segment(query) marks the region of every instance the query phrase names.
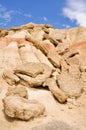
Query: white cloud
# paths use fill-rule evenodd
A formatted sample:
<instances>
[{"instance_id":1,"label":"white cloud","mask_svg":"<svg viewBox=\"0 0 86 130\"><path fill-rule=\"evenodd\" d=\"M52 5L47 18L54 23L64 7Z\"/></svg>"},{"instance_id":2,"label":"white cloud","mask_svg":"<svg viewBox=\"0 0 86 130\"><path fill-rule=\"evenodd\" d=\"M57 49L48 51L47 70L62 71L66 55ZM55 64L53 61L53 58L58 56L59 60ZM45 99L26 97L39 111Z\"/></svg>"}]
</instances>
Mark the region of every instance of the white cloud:
<instances>
[{"instance_id":1,"label":"white cloud","mask_svg":"<svg viewBox=\"0 0 86 130\"><path fill-rule=\"evenodd\" d=\"M63 24L62 26L67 29L70 28L70 25L66 24Z\"/></svg>"},{"instance_id":2,"label":"white cloud","mask_svg":"<svg viewBox=\"0 0 86 130\"><path fill-rule=\"evenodd\" d=\"M31 18L33 16L29 13L25 13L23 10L19 9L20 10L16 10L15 13L16 14L20 15L24 17Z\"/></svg>"},{"instance_id":3,"label":"white cloud","mask_svg":"<svg viewBox=\"0 0 86 130\"><path fill-rule=\"evenodd\" d=\"M66 4L64 8L63 9L63 14L66 18L67 17L71 20L75 20L77 25L84 26L86 26L86 0L66 0Z\"/></svg>"},{"instance_id":4,"label":"white cloud","mask_svg":"<svg viewBox=\"0 0 86 130\"><path fill-rule=\"evenodd\" d=\"M15 15L21 15L22 17L31 18L33 16L31 14L23 12L22 10L9 10L2 5L0 3L0 25L5 26L10 22L11 22L11 20L15 17L13 15L17 16Z\"/></svg>"},{"instance_id":5,"label":"white cloud","mask_svg":"<svg viewBox=\"0 0 86 130\"><path fill-rule=\"evenodd\" d=\"M43 19L45 21L49 20L47 18L47 17L44 16Z\"/></svg>"},{"instance_id":6,"label":"white cloud","mask_svg":"<svg viewBox=\"0 0 86 130\"><path fill-rule=\"evenodd\" d=\"M33 17L31 16L33 15L29 14L24 13L23 16L29 18Z\"/></svg>"},{"instance_id":7,"label":"white cloud","mask_svg":"<svg viewBox=\"0 0 86 130\"><path fill-rule=\"evenodd\" d=\"M0 25L7 25L5 24L11 21L11 15L15 12L11 10L9 11L4 7L0 4L0 20L4 22L0 22Z\"/></svg>"},{"instance_id":8,"label":"white cloud","mask_svg":"<svg viewBox=\"0 0 86 130\"><path fill-rule=\"evenodd\" d=\"M5 21L10 22L11 20L11 15L15 12L13 11L8 11L0 13L0 18L4 19Z\"/></svg>"},{"instance_id":9,"label":"white cloud","mask_svg":"<svg viewBox=\"0 0 86 130\"><path fill-rule=\"evenodd\" d=\"M0 13L6 11L6 8L4 7L0 4Z\"/></svg>"}]
</instances>

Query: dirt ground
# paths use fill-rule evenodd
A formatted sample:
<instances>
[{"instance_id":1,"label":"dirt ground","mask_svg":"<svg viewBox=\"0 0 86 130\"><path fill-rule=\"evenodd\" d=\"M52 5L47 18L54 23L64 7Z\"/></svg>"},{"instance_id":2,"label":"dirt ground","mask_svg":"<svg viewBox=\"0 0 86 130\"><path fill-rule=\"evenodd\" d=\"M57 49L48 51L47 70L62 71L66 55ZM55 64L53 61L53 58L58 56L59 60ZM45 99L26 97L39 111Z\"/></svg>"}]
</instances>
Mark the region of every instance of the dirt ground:
<instances>
[{"instance_id":1,"label":"dirt ground","mask_svg":"<svg viewBox=\"0 0 86 130\"><path fill-rule=\"evenodd\" d=\"M44 104L46 111L44 115L40 117L33 119L29 121L23 121L15 119L13 119L8 117L4 114L4 110L2 100L4 97L8 87L8 86L9 85L2 80L0 82L0 130L86 130L86 93L83 93L80 98L76 99L78 100L73 99L68 101L68 103L64 104L62 104L58 103L52 95L50 91L46 89L36 88L28 88L28 91L29 99L35 99Z\"/></svg>"}]
</instances>

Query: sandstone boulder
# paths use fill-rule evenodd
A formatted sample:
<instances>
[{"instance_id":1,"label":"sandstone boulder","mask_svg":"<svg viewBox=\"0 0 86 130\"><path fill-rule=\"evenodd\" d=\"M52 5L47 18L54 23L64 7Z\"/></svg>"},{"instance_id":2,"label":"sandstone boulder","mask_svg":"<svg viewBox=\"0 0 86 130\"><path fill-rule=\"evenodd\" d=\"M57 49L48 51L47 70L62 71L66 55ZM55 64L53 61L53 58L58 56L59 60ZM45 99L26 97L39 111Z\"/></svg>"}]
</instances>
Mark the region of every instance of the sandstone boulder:
<instances>
[{"instance_id":1,"label":"sandstone boulder","mask_svg":"<svg viewBox=\"0 0 86 130\"><path fill-rule=\"evenodd\" d=\"M39 62L39 61L35 55L32 50L32 46L30 42L27 43L29 44L25 44L19 48L19 53L23 64L29 62Z\"/></svg>"},{"instance_id":2,"label":"sandstone boulder","mask_svg":"<svg viewBox=\"0 0 86 130\"><path fill-rule=\"evenodd\" d=\"M28 30L21 30L19 31L20 30L16 31L16 34L13 30L12 34L10 31L10 34L9 34L5 37L10 38L25 38L26 35L28 35L30 34L26 31Z\"/></svg>"},{"instance_id":3,"label":"sandstone boulder","mask_svg":"<svg viewBox=\"0 0 86 130\"><path fill-rule=\"evenodd\" d=\"M47 34L44 34L43 37L43 39L47 39L52 43L55 45L58 45L59 43L55 38Z\"/></svg>"},{"instance_id":4,"label":"sandstone boulder","mask_svg":"<svg viewBox=\"0 0 86 130\"><path fill-rule=\"evenodd\" d=\"M24 98L18 96L14 96L10 95L12 96L8 96L3 99L4 109L6 115L12 118L17 118L23 120L30 120L32 118L38 117L44 113L45 109L45 108L42 104L35 100L28 100Z\"/></svg>"},{"instance_id":5,"label":"sandstone boulder","mask_svg":"<svg viewBox=\"0 0 86 130\"><path fill-rule=\"evenodd\" d=\"M65 38L65 34L63 30L63 33L61 30L55 29L51 29L50 27L50 31L49 35L53 38L60 42L62 42L62 38L63 40Z\"/></svg>"},{"instance_id":6,"label":"sandstone boulder","mask_svg":"<svg viewBox=\"0 0 86 130\"><path fill-rule=\"evenodd\" d=\"M19 26L22 28L20 29L27 29L25 30L29 29L33 29L36 25L37 27L37 24L31 22L24 25Z\"/></svg>"},{"instance_id":7,"label":"sandstone boulder","mask_svg":"<svg viewBox=\"0 0 86 130\"><path fill-rule=\"evenodd\" d=\"M42 30L41 26L35 26L31 34L32 36L33 37L38 40L41 41L43 39L43 35L46 33Z\"/></svg>"},{"instance_id":8,"label":"sandstone boulder","mask_svg":"<svg viewBox=\"0 0 86 130\"><path fill-rule=\"evenodd\" d=\"M34 53L41 63L45 63L46 64L53 69L54 69L54 67L45 55L38 49L34 46L32 46L32 49Z\"/></svg>"},{"instance_id":9,"label":"sandstone boulder","mask_svg":"<svg viewBox=\"0 0 86 130\"><path fill-rule=\"evenodd\" d=\"M58 53L56 51L52 50L50 52L49 50L48 56L47 54L48 58L55 67L59 68L61 64L61 58L59 54L58 56Z\"/></svg>"},{"instance_id":10,"label":"sandstone boulder","mask_svg":"<svg viewBox=\"0 0 86 130\"><path fill-rule=\"evenodd\" d=\"M28 76L24 74L18 73L16 74L21 80L22 78L23 83L25 83L26 85L26 82L28 86L29 84L29 87L36 87L40 86L44 83L46 79L50 77L52 73L52 68L51 68L46 64L42 63L41 66L42 64L43 70L44 70L42 74L38 74L35 78L33 77ZM21 81L20 79L20 84L21 82ZM34 62L34 64L35 64L35 63ZM23 84L23 85L24 85L25 84Z\"/></svg>"},{"instance_id":11,"label":"sandstone boulder","mask_svg":"<svg viewBox=\"0 0 86 130\"><path fill-rule=\"evenodd\" d=\"M18 84L20 80L18 77L19 76L16 76L13 72L13 71L8 70L4 70L3 74L3 78L8 84L13 85Z\"/></svg>"},{"instance_id":12,"label":"sandstone boulder","mask_svg":"<svg viewBox=\"0 0 86 130\"><path fill-rule=\"evenodd\" d=\"M64 72L60 74L57 78L58 83L61 90L65 92L66 92L69 97L76 97L76 98L80 96L81 94L82 87L82 83L81 83L80 79L78 79L74 77L67 72Z\"/></svg>"},{"instance_id":13,"label":"sandstone boulder","mask_svg":"<svg viewBox=\"0 0 86 130\"><path fill-rule=\"evenodd\" d=\"M30 76L34 78L39 74L42 74L44 70L42 64L40 63L29 62L28 64L28 62L20 66L18 66L15 70L15 74L19 74L17 73L24 74Z\"/></svg>"},{"instance_id":14,"label":"sandstone boulder","mask_svg":"<svg viewBox=\"0 0 86 130\"><path fill-rule=\"evenodd\" d=\"M14 86L8 87L8 89L6 95L7 96L13 95L17 95L24 98L28 99L28 93L25 87L26 86L16 85L18 86Z\"/></svg>"},{"instance_id":15,"label":"sandstone boulder","mask_svg":"<svg viewBox=\"0 0 86 130\"><path fill-rule=\"evenodd\" d=\"M3 67L6 69L12 70L17 67L17 66L22 64L22 63L18 50L17 42L11 42L9 45L4 48L3 49L3 56L4 58L3 63Z\"/></svg>"},{"instance_id":16,"label":"sandstone boulder","mask_svg":"<svg viewBox=\"0 0 86 130\"><path fill-rule=\"evenodd\" d=\"M66 102L68 97L66 93L59 88L54 78L49 78L45 81L44 86L48 86L49 88L49 89L56 99L61 103L65 103Z\"/></svg>"}]
</instances>

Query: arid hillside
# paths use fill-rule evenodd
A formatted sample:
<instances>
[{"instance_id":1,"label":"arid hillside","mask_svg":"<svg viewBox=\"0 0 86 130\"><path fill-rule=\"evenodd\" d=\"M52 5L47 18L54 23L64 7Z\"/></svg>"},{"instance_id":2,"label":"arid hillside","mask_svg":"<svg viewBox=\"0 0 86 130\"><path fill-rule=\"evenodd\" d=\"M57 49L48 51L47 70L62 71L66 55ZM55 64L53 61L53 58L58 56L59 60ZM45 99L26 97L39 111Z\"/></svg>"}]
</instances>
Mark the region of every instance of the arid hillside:
<instances>
[{"instance_id":1,"label":"arid hillside","mask_svg":"<svg viewBox=\"0 0 86 130\"><path fill-rule=\"evenodd\" d=\"M50 24L41 24L29 23L18 27L13 27L10 29L0 29L0 109L0 130L41 130L86 130L86 27L79 27L63 30L53 28Z\"/></svg>"}]
</instances>

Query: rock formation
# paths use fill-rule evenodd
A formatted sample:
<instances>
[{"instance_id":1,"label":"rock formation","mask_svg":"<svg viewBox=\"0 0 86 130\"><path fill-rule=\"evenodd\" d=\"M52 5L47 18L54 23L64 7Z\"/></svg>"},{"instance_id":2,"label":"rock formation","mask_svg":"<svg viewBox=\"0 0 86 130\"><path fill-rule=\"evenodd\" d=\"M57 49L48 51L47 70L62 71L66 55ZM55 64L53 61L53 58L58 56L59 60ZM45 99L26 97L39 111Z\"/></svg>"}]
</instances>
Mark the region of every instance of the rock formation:
<instances>
[{"instance_id":1,"label":"rock formation","mask_svg":"<svg viewBox=\"0 0 86 130\"><path fill-rule=\"evenodd\" d=\"M69 101L74 99L75 103L76 102L82 97L83 93L86 93L86 28L84 27L78 27L70 29L63 30L55 29L50 25L46 24L40 24L40 25L32 23L28 23L30 24L23 25L19 27L11 27L13 28L7 30L5 29L0 29L0 80L3 87L6 83L7 87L5 95L3 97L3 101L4 111L7 116L24 120L29 120L35 117L39 117L39 116L44 114L45 110L47 114L47 109L46 105L43 105L45 101L44 99L42 103L40 102L42 101L34 101L30 99L31 95L28 93L35 89L35 91L48 91L52 96L53 100L57 101L57 103L65 104L65 103L70 105ZM0 88L0 93L2 93L4 89L5 88Z\"/></svg>"},{"instance_id":2,"label":"rock formation","mask_svg":"<svg viewBox=\"0 0 86 130\"><path fill-rule=\"evenodd\" d=\"M5 97L3 101L4 103L5 112L9 117L22 119L23 120L30 120L32 118L37 117L44 113L45 108L44 107L43 105L38 102L34 100L28 100L23 98L19 96L9 96Z\"/></svg>"}]
</instances>

